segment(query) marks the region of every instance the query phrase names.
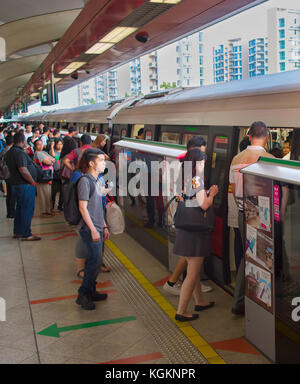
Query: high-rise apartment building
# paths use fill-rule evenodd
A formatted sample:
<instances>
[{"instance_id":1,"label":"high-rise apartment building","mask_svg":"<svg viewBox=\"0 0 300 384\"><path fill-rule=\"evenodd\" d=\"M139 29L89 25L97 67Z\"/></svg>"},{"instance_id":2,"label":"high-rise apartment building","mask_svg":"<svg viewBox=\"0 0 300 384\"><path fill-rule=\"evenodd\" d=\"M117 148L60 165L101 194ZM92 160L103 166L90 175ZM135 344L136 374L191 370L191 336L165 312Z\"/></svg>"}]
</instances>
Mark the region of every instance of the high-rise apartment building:
<instances>
[{"instance_id":1,"label":"high-rise apartment building","mask_svg":"<svg viewBox=\"0 0 300 384\"><path fill-rule=\"evenodd\" d=\"M204 64L203 47L203 32L199 32L198 36L199 40L199 72L200 86L203 86L204 84Z\"/></svg>"},{"instance_id":2,"label":"high-rise apartment building","mask_svg":"<svg viewBox=\"0 0 300 384\"><path fill-rule=\"evenodd\" d=\"M273 8L268 10L268 29L269 51L269 72L272 73L280 72L300 68L300 11L296 10L279 8Z\"/></svg>"},{"instance_id":3,"label":"high-rise apartment building","mask_svg":"<svg viewBox=\"0 0 300 384\"><path fill-rule=\"evenodd\" d=\"M154 92L159 90L158 81L158 68L157 55L157 51L155 51L148 55L149 61L149 90L150 92ZM143 80L147 80L145 79L143 78Z\"/></svg>"},{"instance_id":4,"label":"high-rise apartment building","mask_svg":"<svg viewBox=\"0 0 300 384\"><path fill-rule=\"evenodd\" d=\"M268 45L267 38L257 38L249 41L249 77L253 77L268 74Z\"/></svg>"},{"instance_id":5,"label":"high-rise apartment building","mask_svg":"<svg viewBox=\"0 0 300 384\"><path fill-rule=\"evenodd\" d=\"M96 83L95 78L93 78L89 80L84 82L79 85L78 86L78 105L86 105L97 102L96 91Z\"/></svg>"},{"instance_id":6,"label":"high-rise apartment building","mask_svg":"<svg viewBox=\"0 0 300 384\"><path fill-rule=\"evenodd\" d=\"M141 60L142 59L138 58L130 62L130 92L131 96L137 96L142 93L141 92L142 87L141 84Z\"/></svg>"},{"instance_id":7,"label":"high-rise apartment building","mask_svg":"<svg viewBox=\"0 0 300 384\"><path fill-rule=\"evenodd\" d=\"M213 47L213 56L214 78L214 83L227 82L228 80L228 48L223 44L222 44L217 47Z\"/></svg>"},{"instance_id":8,"label":"high-rise apartment building","mask_svg":"<svg viewBox=\"0 0 300 384\"><path fill-rule=\"evenodd\" d=\"M217 47L213 48L214 68L214 82L217 83L243 79L243 73L244 75L243 64L243 48L241 38L234 39L228 40L226 45L222 44Z\"/></svg>"},{"instance_id":9,"label":"high-rise apartment building","mask_svg":"<svg viewBox=\"0 0 300 384\"><path fill-rule=\"evenodd\" d=\"M81 83L78 87L78 105L86 105L90 104L97 103L114 100L118 98L118 93L117 70L112 70L114 71L109 71L103 75L99 75L85 82Z\"/></svg>"}]
</instances>

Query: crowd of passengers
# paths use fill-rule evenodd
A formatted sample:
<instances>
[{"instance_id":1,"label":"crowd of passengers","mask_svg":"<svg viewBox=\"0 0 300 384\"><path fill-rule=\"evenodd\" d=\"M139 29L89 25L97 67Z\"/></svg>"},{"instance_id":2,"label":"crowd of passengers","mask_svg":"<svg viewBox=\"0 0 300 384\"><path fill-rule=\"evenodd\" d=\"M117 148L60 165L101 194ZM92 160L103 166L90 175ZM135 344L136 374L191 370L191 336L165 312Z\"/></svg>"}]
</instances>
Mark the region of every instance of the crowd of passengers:
<instances>
[{"instance_id":1,"label":"crowd of passengers","mask_svg":"<svg viewBox=\"0 0 300 384\"><path fill-rule=\"evenodd\" d=\"M76 252L78 268L78 276L83 278L76 301L83 309L90 310L95 309L94 302L105 300L107 295L96 291L96 280L102 264L103 245L110 235L105 220L105 206L107 189L102 175L106 167L105 163L109 158L104 150L107 137L100 134L93 143L88 133L81 136L81 144L78 149L74 137L77 133L76 128L70 128L68 135L62 138L58 129L52 131L41 124L35 130L29 125L24 127L18 124L0 128L0 141L5 141L0 156L7 165L9 173L5 178L6 188L3 188L7 201L7 218L14 218L14 231L13 238L19 238L24 241L38 241L41 237L31 234L31 220L34 214L43 217L50 217L55 211L56 195L59 194L57 210L63 210L64 190L63 185L77 182L78 206L82 218L78 228L78 240L76 246ZM235 230L235 259L237 276L232 309L234 315L244 315L245 275L244 246L243 240L244 234L243 178L240 169L255 162L261 157L282 157L283 153L275 146L269 154L266 149L269 138L269 130L262 121L252 123L247 135L240 144L240 151L232 160L229 174L230 192L228 196L228 225ZM172 294L179 295L178 309L175 317L176 321L190 321L199 318L199 313L189 313L188 306L192 295L195 303L194 311L198 312L212 308L216 302L206 300L200 278L200 274L204 259L211 256L211 233L176 229L176 234L173 252L180 257L172 274L164 286L165 290ZM187 152L180 159L184 170L184 162L192 162L192 176L182 179L182 193L178 194L177 201L182 201L183 196L190 195L205 212L211 207L218 192L218 185L213 185L207 190L203 190L206 142L201 136L195 136L187 143ZM291 160L300 160L300 130L295 130L288 148L285 142L284 150ZM38 182L38 173L40 169L51 172L53 179L48 181ZM178 282L184 271L186 274L181 287ZM142 138L143 132L139 132L138 138ZM0 168L4 166L1 161Z\"/></svg>"}]
</instances>

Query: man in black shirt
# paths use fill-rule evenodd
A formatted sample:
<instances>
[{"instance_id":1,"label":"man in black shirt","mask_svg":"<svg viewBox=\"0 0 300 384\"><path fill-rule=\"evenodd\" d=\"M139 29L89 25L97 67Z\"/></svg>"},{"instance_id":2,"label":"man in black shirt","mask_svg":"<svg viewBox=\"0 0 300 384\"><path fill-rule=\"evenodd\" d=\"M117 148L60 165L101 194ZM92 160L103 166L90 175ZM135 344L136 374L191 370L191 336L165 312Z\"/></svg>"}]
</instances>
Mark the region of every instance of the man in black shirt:
<instances>
[{"instance_id":1,"label":"man in black shirt","mask_svg":"<svg viewBox=\"0 0 300 384\"><path fill-rule=\"evenodd\" d=\"M36 189L36 182L38 174L37 167L30 158L24 151L24 147L26 146L26 141L24 133L22 131L14 134L14 146L6 153L5 160L10 172L10 181L12 188L12 192L16 200L16 206L14 222L14 233L13 238L20 238L25 241L33 241L40 240L40 237L32 235L31 228L31 222L34 212Z\"/></svg>"}]
</instances>

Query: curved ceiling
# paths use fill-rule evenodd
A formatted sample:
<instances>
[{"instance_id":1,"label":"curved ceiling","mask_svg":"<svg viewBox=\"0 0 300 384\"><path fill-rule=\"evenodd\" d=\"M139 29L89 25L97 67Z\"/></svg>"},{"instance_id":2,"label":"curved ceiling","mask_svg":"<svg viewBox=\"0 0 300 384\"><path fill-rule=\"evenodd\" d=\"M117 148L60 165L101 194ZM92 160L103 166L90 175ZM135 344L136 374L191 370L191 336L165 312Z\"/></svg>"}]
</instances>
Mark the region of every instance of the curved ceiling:
<instances>
[{"instance_id":1,"label":"curved ceiling","mask_svg":"<svg viewBox=\"0 0 300 384\"><path fill-rule=\"evenodd\" d=\"M106 71L144 54L155 50L169 42L191 33L239 11L266 1L267 0L177 0L109 0L54 0L50 1L26 0L6 0L5 5L1 4L0 27L0 37L6 38L7 50L7 59L12 63L22 57L24 61L19 62L23 69L14 66L16 73L0 64L0 87L8 76L22 78L25 82L15 88L15 98L11 99L12 91L7 98L0 94L0 109L8 108L13 102L30 97L31 93L37 91L49 77L54 67L54 75L62 78L58 85L58 91L62 90L88 79L97 73ZM133 29L135 33L116 41L104 41L117 29ZM70 72L63 72L78 61L82 69L78 80L71 79ZM88 51L103 41L111 47L100 54L92 54ZM139 31L146 31L150 37L146 44L142 44L135 39L135 34ZM37 56L35 72L29 80L25 81L27 70L32 71L33 64L32 59ZM49 53L47 57L41 61L41 54Z\"/></svg>"},{"instance_id":2,"label":"curved ceiling","mask_svg":"<svg viewBox=\"0 0 300 384\"><path fill-rule=\"evenodd\" d=\"M39 67L56 44L76 18L85 4L87 0L53 0L49 1L31 0L10 0L6 1L1 1L0 24L0 37L5 40L6 56L6 61L0 63L0 110L14 102L21 90L26 84L32 75ZM7 91L7 83L11 88L9 92Z\"/></svg>"}]
</instances>

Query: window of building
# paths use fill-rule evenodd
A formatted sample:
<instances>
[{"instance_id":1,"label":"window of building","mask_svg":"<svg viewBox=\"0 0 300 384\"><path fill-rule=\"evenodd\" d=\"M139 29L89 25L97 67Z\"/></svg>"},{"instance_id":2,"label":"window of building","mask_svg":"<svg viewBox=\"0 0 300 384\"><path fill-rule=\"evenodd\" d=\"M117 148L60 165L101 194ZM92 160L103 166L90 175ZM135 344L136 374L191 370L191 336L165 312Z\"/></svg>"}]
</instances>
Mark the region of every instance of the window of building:
<instances>
[{"instance_id":1,"label":"window of building","mask_svg":"<svg viewBox=\"0 0 300 384\"><path fill-rule=\"evenodd\" d=\"M279 38L281 39L285 38L285 30L283 29L281 30L279 30Z\"/></svg>"},{"instance_id":2,"label":"window of building","mask_svg":"<svg viewBox=\"0 0 300 384\"><path fill-rule=\"evenodd\" d=\"M282 27L280 28L285 27L285 19L284 18L280 18L279 21L279 27Z\"/></svg>"},{"instance_id":3,"label":"window of building","mask_svg":"<svg viewBox=\"0 0 300 384\"><path fill-rule=\"evenodd\" d=\"M286 41L283 40L279 41L279 49L285 49L285 42Z\"/></svg>"},{"instance_id":4,"label":"window of building","mask_svg":"<svg viewBox=\"0 0 300 384\"><path fill-rule=\"evenodd\" d=\"M285 71L285 63L280 63L280 71Z\"/></svg>"},{"instance_id":5,"label":"window of building","mask_svg":"<svg viewBox=\"0 0 300 384\"><path fill-rule=\"evenodd\" d=\"M284 52L280 52L280 60L285 60L285 52L283 51Z\"/></svg>"}]
</instances>

